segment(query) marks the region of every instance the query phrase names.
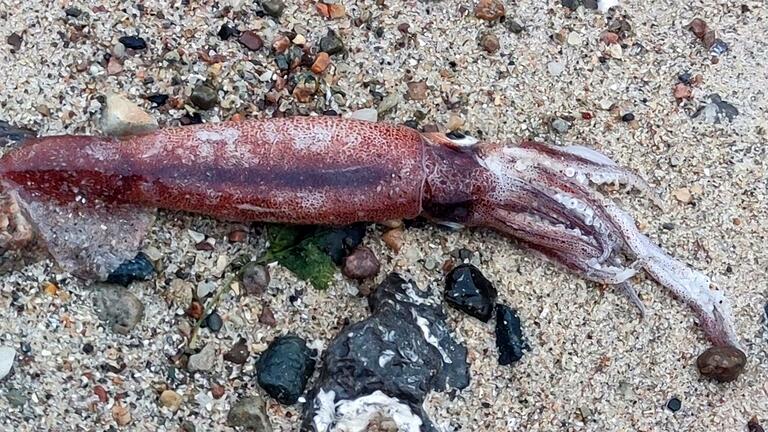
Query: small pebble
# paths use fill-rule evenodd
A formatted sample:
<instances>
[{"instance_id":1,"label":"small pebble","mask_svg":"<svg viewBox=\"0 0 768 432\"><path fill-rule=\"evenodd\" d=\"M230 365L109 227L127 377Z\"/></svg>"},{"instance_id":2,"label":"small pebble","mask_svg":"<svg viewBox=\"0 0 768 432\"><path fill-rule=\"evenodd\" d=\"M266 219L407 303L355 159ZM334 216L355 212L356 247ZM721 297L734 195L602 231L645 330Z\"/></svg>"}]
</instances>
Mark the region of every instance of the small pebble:
<instances>
[{"instance_id":1,"label":"small pebble","mask_svg":"<svg viewBox=\"0 0 768 432\"><path fill-rule=\"evenodd\" d=\"M636 119L633 113L625 113L621 118L622 121L625 122L630 122Z\"/></svg>"},{"instance_id":2,"label":"small pebble","mask_svg":"<svg viewBox=\"0 0 768 432\"><path fill-rule=\"evenodd\" d=\"M221 316L215 311L213 311L206 317L205 321L205 325L212 333L217 333L222 329L223 323Z\"/></svg>"},{"instance_id":3,"label":"small pebble","mask_svg":"<svg viewBox=\"0 0 768 432\"><path fill-rule=\"evenodd\" d=\"M135 50L142 50L147 48L146 42L143 38L136 36L125 36L120 38L119 37L119 42L123 44L127 48Z\"/></svg>"},{"instance_id":4,"label":"small pebble","mask_svg":"<svg viewBox=\"0 0 768 432\"><path fill-rule=\"evenodd\" d=\"M499 0L480 0L475 7L474 12L476 17L488 21L493 21L499 19L505 15L505 11L504 4Z\"/></svg>"},{"instance_id":5,"label":"small pebble","mask_svg":"<svg viewBox=\"0 0 768 432\"><path fill-rule=\"evenodd\" d=\"M746 365L747 359L745 354L737 348L730 346L716 346L710 348L705 351L697 358L696 364L701 375L722 383L734 381L741 373Z\"/></svg>"},{"instance_id":6,"label":"small pebble","mask_svg":"<svg viewBox=\"0 0 768 432\"><path fill-rule=\"evenodd\" d=\"M678 201L686 204L691 202L692 200L692 194L690 189L688 188L680 188L674 191L673 190L673 195Z\"/></svg>"},{"instance_id":7,"label":"small pebble","mask_svg":"<svg viewBox=\"0 0 768 432\"><path fill-rule=\"evenodd\" d=\"M6 41L13 49L14 51L18 51L21 48L22 44L22 38L19 34L14 32L7 36Z\"/></svg>"},{"instance_id":8,"label":"small pebble","mask_svg":"<svg viewBox=\"0 0 768 432\"><path fill-rule=\"evenodd\" d=\"M183 400L182 396L172 390L164 390L160 396L159 399L160 404L165 407L174 412L178 411Z\"/></svg>"},{"instance_id":9,"label":"small pebble","mask_svg":"<svg viewBox=\"0 0 768 432\"><path fill-rule=\"evenodd\" d=\"M401 250L404 243L404 231L402 227L399 228L391 229L385 232L382 236L382 240L389 249L397 253Z\"/></svg>"},{"instance_id":10,"label":"small pebble","mask_svg":"<svg viewBox=\"0 0 768 432\"><path fill-rule=\"evenodd\" d=\"M97 284L92 287L94 292L94 307L97 315L101 320L106 322L115 333L126 335L140 322L144 314L144 305L135 295L125 288L117 286L102 284Z\"/></svg>"},{"instance_id":11,"label":"small pebble","mask_svg":"<svg viewBox=\"0 0 768 432\"><path fill-rule=\"evenodd\" d=\"M342 41L337 34L337 33L329 29L326 35L322 37L319 43L320 51L325 52L331 56L340 53L344 51L344 45Z\"/></svg>"},{"instance_id":12,"label":"small pebble","mask_svg":"<svg viewBox=\"0 0 768 432\"><path fill-rule=\"evenodd\" d=\"M239 30L225 23L220 28L217 34L222 40L227 40L240 34Z\"/></svg>"},{"instance_id":13,"label":"small pebble","mask_svg":"<svg viewBox=\"0 0 768 432\"><path fill-rule=\"evenodd\" d=\"M346 276L351 279L361 280L371 278L376 276L380 269L380 264L378 259L370 248L364 246L360 246L345 258L342 269L342 273Z\"/></svg>"},{"instance_id":14,"label":"small pebble","mask_svg":"<svg viewBox=\"0 0 768 432\"><path fill-rule=\"evenodd\" d=\"M247 231L240 229L235 229L237 230L230 231L228 234L228 241L232 243L241 243L246 241L248 235Z\"/></svg>"},{"instance_id":15,"label":"small pebble","mask_svg":"<svg viewBox=\"0 0 768 432\"><path fill-rule=\"evenodd\" d=\"M554 130L559 134L563 134L567 133L570 128L570 123L565 120L560 118L557 118L552 121L551 125Z\"/></svg>"},{"instance_id":16,"label":"small pebble","mask_svg":"<svg viewBox=\"0 0 768 432\"><path fill-rule=\"evenodd\" d=\"M748 421L747 426L747 432L765 432L764 428L761 425L758 420L756 416L754 416Z\"/></svg>"},{"instance_id":17,"label":"small pebble","mask_svg":"<svg viewBox=\"0 0 768 432\"><path fill-rule=\"evenodd\" d=\"M199 320L203 315L204 309L201 303L197 301L193 301L185 311L186 315L190 317L195 320Z\"/></svg>"},{"instance_id":18,"label":"small pebble","mask_svg":"<svg viewBox=\"0 0 768 432\"><path fill-rule=\"evenodd\" d=\"M708 26L705 21L699 18L694 18L688 26L688 29L693 32L696 37L702 40L706 34L709 30Z\"/></svg>"},{"instance_id":19,"label":"small pebble","mask_svg":"<svg viewBox=\"0 0 768 432\"><path fill-rule=\"evenodd\" d=\"M496 324L495 328L496 344L499 354L498 363L501 365L509 365L521 359L524 353L529 347L524 338L521 327L521 322L515 310L503 304L497 304L496 309Z\"/></svg>"},{"instance_id":20,"label":"small pebble","mask_svg":"<svg viewBox=\"0 0 768 432\"><path fill-rule=\"evenodd\" d=\"M243 339L241 339L228 351L223 355L223 360L236 364L244 364L247 360L250 354L246 341Z\"/></svg>"},{"instance_id":21,"label":"small pebble","mask_svg":"<svg viewBox=\"0 0 768 432\"><path fill-rule=\"evenodd\" d=\"M85 343L82 347L82 352L86 354L92 354L94 351L94 346L90 343Z\"/></svg>"},{"instance_id":22,"label":"small pebble","mask_svg":"<svg viewBox=\"0 0 768 432\"><path fill-rule=\"evenodd\" d=\"M225 389L223 386L216 383L211 384L211 394L213 398L217 400L222 398L223 397L225 393Z\"/></svg>"},{"instance_id":23,"label":"small pebble","mask_svg":"<svg viewBox=\"0 0 768 432\"><path fill-rule=\"evenodd\" d=\"M692 95L692 90L687 84L683 83L677 83L674 88L674 92L673 93L675 98L679 101L687 99L691 99Z\"/></svg>"},{"instance_id":24,"label":"small pebble","mask_svg":"<svg viewBox=\"0 0 768 432\"><path fill-rule=\"evenodd\" d=\"M199 352L190 356L187 365L187 369L190 371L209 371L215 366L216 356L216 350L212 344L208 344Z\"/></svg>"},{"instance_id":25,"label":"small pebble","mask_svg":"<svg viewBox=\"0 0 768 432\"><path fill-rule=\"evenodd\" d=\"M261 355L257 367L258 384L272 397L282 404L289 405L295 404L303 393L309 378L313 373L315 365L312 352L307 346L304 340L297 336L289 335L276 338Z\"/></svg>"},{"instance_id":26,"label":"small pebble","mask_svg":"<svg viewBox=\"0 0 768 432\"><path fill-rule=\"evenodd\" d=\"M155 272L155 267L146 255L140 252L135 258L124 262L107 277L107 282L126 286L135 281L145 281L151 279Z\"/></svg>"},{"instance_id":27,"label":"small pebble","mask_svg":"<svg viewBox=\"0 0 768 432\"><path fill-rule=\"evenodd\" d=\"M242 32L238 40L242 45L251 50L256 51L260 50L264 45L263 39L258 34L250 30Z\"/></svg>"},{"instance_id":28,"label":"small pebble","mask_svg":"<svg viewBox=\"0 0 768 432\"><path fill-rule=\"evenodd\" d=\"M165 94L151 94L153 95L146 96L146 99L151 102L154 106L154 107L158 107L162 106L166 104L169 98L169 95Z\"/></svg>"},{"instance_id":29,"label":"small pebble","mask_svg":"<svg viewBox=\"0 0 768 432\"><path fill-rule=\"evenodd\" d=\"M100 118L100 127L103 133L112 136L124 136L147 133L159 128L156 120L142 109L122 95L112 93L106 96L105 106ZM131 280L144 280L154 274L154 268L142 253L132 260L123 263L109 276L119 281L114 282L127 285Z\"/></svg>"},{"instance_id":30,"label":"small pebble","mask_svg":"<svg viewBox=\"0 0 768 432\"><path fill-rule=\"evenodd\" d=\"M667 402L666 406L670 411L675 412L679 411L681 408L681 401L677 397L673 397Z\"/></svg>"},{"instance_id":31,"label":"small pebble","mask_svg":"<svg viewBox=\"0 0 768 432\"><path fill-rule=\"evenodd\" d=\"M239 400L232 405L227 415L227 425L234 428L242 428L246 430L258 432L272 432L272 426L268 416L266 403L261 396L256 394Z\"/></svg>"},{"instance_id":32,"label":"small pebble","mask_svg":"<svg viewBox=\"0 0 768 432\"><path fill-rule=\"evenodd\" d=\"M316 74L322 74L326 70L330 63L330 58L328 53L324 52L320 52L317 56L311 67L312 72Z\"/></svg>"},{"instance_id":33,"label":"small pebble","mask_svg":"<svg viewBox=\"0 0 768 432\"><path fill-rule=\"evenodd\" d=\"M71 17L76 18L82 15L82 10L76 7L69 7L65 9L65 15Z\"/></svg>"},{"instance_id":34,"label":"small pebble","mask_svg":"<svg viewBox=\"0 0 768 432\"><path fill-rule=\"evenodd\" d=\"M112 406L112 416L116 423L120 426L124 426L130 423L132 419L130 410L125 406L119 403Z\"/></svg>"},{"instance_id":35,"label":"small pebble","mask_svg":"<svg viewBox=\"0 0 768 432\"><path fill-rule=\"evenodd\" d=\"M17 408L21 408L26 404L28 399L25 393L18 389L10 389L6 392L5 397L11 407Z\"/></svg>"},{"instance_id":36,"label":"small pebble","mask_svg":"<svg viewBox=\"0 0 768 432\"><path fill-rule=\"evenodd\" d=\"M267 268L264 266L255 262L250 262L243 267L241 274L241 280L246 294L253 296L260 296L265 292L270 282L270 276Z\"/></svg>"},{"instance_id":37,"label":"small pebble","mask_svg":"<svg viewBox=\"0 0 768 432\"><path fill-rule=\"evenodd\" d=\"M486 323L491 318L497 294L497 291L493 285L482 273L478 268L470 264L461 264L453 269L446 277L445 282L445 300L451 306Z\"/></svg>"},{"instance_id":38,"label":"small pebble","mask_svg":"<svg viewBox=\"0 0 768 432\"><path fill-rule=\"evenodd\" d=\"M549 73L554 76L559 76L564 71L564 67L561 63L552 61L554 62L548 62L547 66Z\"/></svg>"},{"instance_id":39,"label":"small pebble","mask_svg":"<svg viewBox=\"0 0 768 432\"><path fill-rule=\"evenodd\" d=\"M13 368L14 360L16 356L16 352L14 348L6 346L2 346L0 349L0 381L7 376Z\"/></svg>"},{"instance_id":40,"label":"small pebble","mask_svg":"<svg viewBox=\"0 0 768 432\"><path fill-rule=\"evenodd\" d=\"M479 39L479 44L486 52L490 53L494 53L498 51L500 47L499 40L494 34L490 33L483 33Z\"/></svg>"},{"instance_id":41,"label":"small pebble","mask_svg":"<svg viewBox=\"0 0 768 432\"><path fill-rule=\"evenodd\" d=\"M420 101L426 99L428 89L426 81L413 81L407 83L407 95L410 100Z\"/></svg>"},{"instance_id":42,"label":"small pebble","mask_svg":"<svg viewBox=\"0 0 768 432\"><path fill-rule=\"evenodd\" d=\"M523 32L524 31L524 27L518 21L510 19L506 19L504 23L505 27L511 32L515 34L519 34Z\"/></svg>"},{"instance_id":43,"label":"small pebble","mask_svg":"<svg viewBox=\"0 0 768 432\"><path fill-rule=\"evenodd\" d=\"M600 40L607 45L616 44L619 42L619 35L613 32L603 32L601 35Z\"/></svg>"},{"instance_id":44,"label":"small pebble","mask_svg":"<svg viewBox=\"0 0 768 432\"><path fill-rule=\"evenodd\" d=\"M285 3L281 0L265 0L261 2L261 4L263 9L266 14L275 18L279 18L282 14L285 8Z\"/></svg>"},{"instance_id":45,"label":"small pebble","mask_svg":"<svg viewBox=\"0 0 768 432\"><path fill-rule=\"evenodd\" d=\"M208 110L216 106L218 102L218 95L216 90L205 84L201 84L194 89L190 97L190 102L195 106L203 110Z\"/></svg>"},{"instance_id":46,"label":"small pebble","mask_svg":"<svg viewBox=\"0 0 768 432\"><path fill-rule=\"evenodd\" d=\"M259 322L270 327L274 327L277 323L276 319L272 310L269 306L264 306L261 310L259 317Z\"/></svg>"}]
</instances>

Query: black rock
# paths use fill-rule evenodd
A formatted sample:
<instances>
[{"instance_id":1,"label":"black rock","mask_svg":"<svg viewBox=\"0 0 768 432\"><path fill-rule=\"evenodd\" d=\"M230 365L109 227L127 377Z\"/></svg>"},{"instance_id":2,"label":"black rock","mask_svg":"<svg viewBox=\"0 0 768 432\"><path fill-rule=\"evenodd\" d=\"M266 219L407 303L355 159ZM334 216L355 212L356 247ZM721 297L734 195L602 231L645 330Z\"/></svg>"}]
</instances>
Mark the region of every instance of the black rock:
<instances>
[{"instance_id":1,"label":"black rock","mask_svg":"<svg viewBox=\"0 0 768 432\"><path fill-rule=\"evenodd\" d=\"M417 130L418 130L419 126L419 123L415 120L408 120L404 122L404 125L412 129Z\"/></svg>"},{"instance_id":2,"label":"black rock","mask_svg":"<svg viewBox=\"0 0 768 432\"><path fill-rule=\"evenodd\" d=\"M152 95L146 96L146 99L152 103L153 103L155 107L159 107L165 105L170 97L166 94L154 94Z\"/></svg>"},{"instance_id":3,"label":"black rock","mask_svg":"<svg viewBox=\"0 0 768 432\"><path fill-rule=\"evenodd\" d=\"M677 397L673 397L667 402L666 406L670 411L675 412L679 411L681 408L681 402Z\"/></svg>"},{"instance_id":4,"label":"black rock","mask_svg":"<svg viewBox=\"0 0 768 432\"><path fill-rule=\"evenodd\" d=\"M281 403L288 405L295 404L303 393L309 378L313 374L315 365L314 351L308 348L304 340L297 336L289 335L276 338L263 353L257 365L258 383L269 395Z\"/></svg>"},{"instance_id":5,"label":"black rock","mask_svg":"<svg viewBox=\"0 0 768 432\"><path fill-rule=\"evenodd\" d=\"M280 17L285 7L285 3L281 0L262 0L262 8L267 15L277 18Z\"/></svg>"},{"instance_id":6,"label":"black rock","mask_svg":"<svg viewBox=\"0 0 768 432\"><path fill-rule=\"evenodd\" d=\"M65 15L71 17L76 18L82 15L82 10L76 7L69 7L65 9Z\"/></svg>"},{"instance_id":7,"label":"black rock","mask_svg":"<svg viewBox=\"0 0 768 432\"><path fill-rule=\"evenodd\" d=\"M327 232L322 238L319 243L319 247L330 256L336 265L342 265L345 257L347 256L361 244L366 234L366 226L363 222L350 225L334 228Z\"/></svg>"},{"instance_id":8,"label":"black rock","mask_svg":"<svg viewBox=\"0 0 768 432\"><path fill-rule=\"evenodd\" d=\"M221 316L215 311L213 311L206 317L205 321L205 325L212 333L217 333L222 329L223 323Z\"/></svg>"},{"instance_id":9,"label":"black rock","mask_svg":"<svg viewBox=\"0 0 768 432\"><path fill-rule=\"evenodd\" d=\"M678 80L683 83L687 84L691 84L693 77L693 76L690 72L686 72L678 75Z\"/></svg>"},{"instance_id":10,"label":"black rock","mask_svg":"<svg viewBox=\"0 0 768 432\"><path fill-rule=\"evenodd\" d=\"M195 87L190 97L190 102L195 106L203 110L208 110L216 106L218 102L218 95L216 90L209 86L204 84L202 84Z\"/></svg>"},{"instance_id":11,"label":"black rock","mask_svg":"<svg viewBox=\"0 0 768 432\"><path fill-rule=\"evenodd\" d=\"M347 326L332 340L323 355L323 367L317 385L310 394L309 402L305 405L302 431L315 431L315 416L322 412L321 420L339 423L356 419L344 418L335 404L343 400L366 405L371 395L376 394L378 402L395 403L406 406L411 412L405 414L423 423L419 431L432 432L436 430L421 406L430 391L444 391L450 388L463 389L469 385L469 373L466 348L453 341L445 321L446 316L441 307L415 286L414 282L392 272L379 286L368 299L372 315L364 320Z\"/></svg>"},{"instance_id":12,"label":"black rock","mask_svg":"<svg viewBox=\"0 0 768 432\"><path fill-rule=\"evenodd\" d=\"M197 112L190 115L186 114L180 118L180 124L184 126L189 125L199 124L203 123L200 113L197 113Z\"/></svg>"},{"instance_id":13,"label":"black rock","mask_svg":"<svg viewBox=\"0 0 768 432\"><path fill-rule=\"evenodd\" d=\"M240 34L239 30L225 23L220 28L217 34L223 40L227 40L232 37L236 37Z\"/></svg>"},{"instance_id":14,"label":"black rock","mask_svg":"<svg viewBox=\"0 0 768 432\"><path fill-rule=\"evenodd\" d=\"M15 146L20 145L23 141L36 136L35 132L29 129L16 127L4 121L0 121L0 146L5 146L11 144Z\"/></svg>"},{"instance_id":15,"label":"black rock","mask_svg":"<svg viewBox=\"0 0 768 432\"><path fill-rule=\"evenodd\" d=\"M94 346L90 343L85 343L82 348L83 353L88 354L89 354L93 353L94 349Z\"/></svg>"},{"instance_id":16,"label":"black rock","mask_svg":"<svg viewBox=\"0 0 768 432\"><path fill-rule=\"evenodd\" d=\"M107 282L126 286L135 281L142 281L151 279L155 272L155 268L151 261L145 254L140 252L136 257L131 260L124 262L107 277Z\"/></svg>"},{"instance_id":17,"label":"black rock","mask_svg":"<svg viewBox=\"0 0 768 432\"><path fill-rule=\"evenodd\" d=\"M506 21L505 19L504 25L509 31L515 34L519 34L523 32L524 31L524 27L520 23L516 21L511 19L507 19Z\"/></svg>"},{"instance_id":18,"label":"black rock","mask_svg":"<svg viewBox=\"0 0 768 432\"><path fill-rule=\"evenodd\" d=\"M499 354L498 361L500 365L509 365L521 359L525 350L530 349L523 336L522 332L520 319L514 310L507 306L502 304L497 304L496 309L496 327L495 331L496 337L496 344Z\"/></svg>"},{"instance_id":19,"label":"black rock","mask_svg":"<svg viewBox=\"0 0 768 432\"><path fill-rule=\"evenodd\" d=\"M719 56L726 53L729 48L728 44L721 39L717 38L709 48L709 52L714 56Z\"/></svg>"},{"instance_id":20,"label":"black rock","mask_svg":"<svg viewBox=\"0 0 768 432\"><path fill-rule=\"evenodd\" d=\"M344 51L344 45L342 41L339 37L334 31L329 29L328 33L322 37L319 43L320 51L326 52L327 54L332 55L338 54Z\"/></svg>"},{"instance_id":21,"label":"black rock","mask_svg":"<svg viewBox=\"0 0 768 432\"><path fill-rule=\"evenodd\" d=\"M581 0L561 0L561 5L568 8L572 10L576 10L582 4Z\"/></svg>"},{"instance_id":22,"label":"black rock","mask_svg":"<svg viewBox=\"0 0 768 432\"><path fill-rule=\"evenodd\" d=\"M491 318L497 294L497 290L493 286L484 276L479 269L470 264L461 264L450 271L446 277L445 298L448 304L455 308L464 312L486 323Z\"/></svg>"},{"instance_id":23,"label":"black rock","mask_svg":"<svg viewBox=\"0 0 768 432\"><path fill-rule=\"evenodd\" d=\"M127 48L138 50L142 50L147 48L146 42L143 38L136 36L125 36L120 38L119 37L119 42L123 44Z\"/></svg>"},{"instance_id":24,"label":"black rock","mask_svg":"<svg viewBox=\"0 0 768 432\"><path fill-rule=\"evenodd\" d=\"M625 113L621 118L622 121L626 122L630 122L634 120L635 118L634 114L632 113Z\"/></svg>"}]
</instances>

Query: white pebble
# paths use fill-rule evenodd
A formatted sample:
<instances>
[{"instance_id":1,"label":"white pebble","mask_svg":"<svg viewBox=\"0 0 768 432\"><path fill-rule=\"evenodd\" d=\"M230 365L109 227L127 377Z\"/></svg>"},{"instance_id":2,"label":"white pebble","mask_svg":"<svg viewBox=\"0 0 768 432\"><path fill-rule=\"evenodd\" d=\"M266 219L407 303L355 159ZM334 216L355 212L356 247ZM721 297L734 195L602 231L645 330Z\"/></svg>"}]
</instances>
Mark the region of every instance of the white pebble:
<instances>
[{"instance_id":1,"label":"white pebble","mask_svg":"<svg viewBox=\"0 0 768 432\"><path fill-rule=\"evenodd\" d=\"M10 347L4 346L0 348L0 379L5 378L10 372L13 366L13 363L16 355L16 351Z\"/></svg>"},{"instance_id":2,"label":"white pebble","mask_svg":"<svg viewBox=\"0 0 768 432\"><path fill-rule=\"evenodd\" d=\"M550 74L554 76L558 76L563 72L564 68L564 67L561 63L552 61L554 62L552 62L548 63L547 67Z\"/></svg>"}]
</instances>

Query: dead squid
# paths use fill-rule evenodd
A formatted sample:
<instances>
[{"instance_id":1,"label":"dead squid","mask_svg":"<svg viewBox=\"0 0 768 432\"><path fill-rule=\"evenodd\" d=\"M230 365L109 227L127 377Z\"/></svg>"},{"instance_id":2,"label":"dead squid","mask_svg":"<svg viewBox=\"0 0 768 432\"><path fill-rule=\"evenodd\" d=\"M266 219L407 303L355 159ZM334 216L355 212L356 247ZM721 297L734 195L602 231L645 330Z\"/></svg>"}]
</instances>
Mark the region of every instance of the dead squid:
<instances>
[{"instance_id":1,"label":"dead squid","mask_svg":"<svg viewBox=\"0 0 768 432\"><path fill-rule=\"evenodd\" d=\"M158 208L198 213L226 220L339 225L362 221L377 222L421 216L453 227L487 227L514 238L534 252L591 281L619 287L643 310L629 280L641 269L694 309L707 336L714 344L739 346L729 305L722 292L710 289L708 278L665 253L638 230L632 218L609 199L595 190L594 185L618 182L649 193L648 184L598 152L582 147L558 147L530 141L514 146L481 142L459 134L420 133L412 129L390 124L326 117L295 118L222 123L163 129L143 135L119 138L96 136L53 136L30 139L23 147L7 152L0 162L0 183L5 194L0 239L0 249L20 248L37 237L63 268L79 275L102 278L135 253ZM23 217L11 210L18 205Z\"/></svg>"}]
</instances>

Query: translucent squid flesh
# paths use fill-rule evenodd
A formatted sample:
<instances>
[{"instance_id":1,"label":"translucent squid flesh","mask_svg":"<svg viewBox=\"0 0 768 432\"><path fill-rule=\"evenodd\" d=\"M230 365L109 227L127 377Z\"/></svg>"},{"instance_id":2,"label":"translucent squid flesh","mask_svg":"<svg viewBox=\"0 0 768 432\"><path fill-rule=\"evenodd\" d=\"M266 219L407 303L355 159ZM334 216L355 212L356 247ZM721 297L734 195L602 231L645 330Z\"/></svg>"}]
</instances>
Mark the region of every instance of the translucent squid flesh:
<instances>
[{"instance_id":1,"label":"translucent squid flesh","mask_svg":"<svg viewBox=\"0 0 768 432\"><path fill-rule=\"evenodd\" d=\"M720 291L710 289L708 277L666 254L639 231L631 217L595 188L604 183L625 184L656 197L645 181L594 150L579 146L561 147L528 141L515 146L481 142L460 134L423 133L398 125L328 117L298 117L258 121L230 122L161 129L148 134L118 138L97 136L56 136L32 138L0 159L0 183L4 191L0 222L0 249L22 248L33 240L42 243L63 268L81 276L102 278L135 253L153 220L153 208L199 213L224 220L336 225L423 217L452 227L487 227L518 240L530 250L588 280L617 287L643 310L630 280L641 269L693 309L705 333L714 344L739 346L728 301Z\"/></svg>"}]
</instances>

